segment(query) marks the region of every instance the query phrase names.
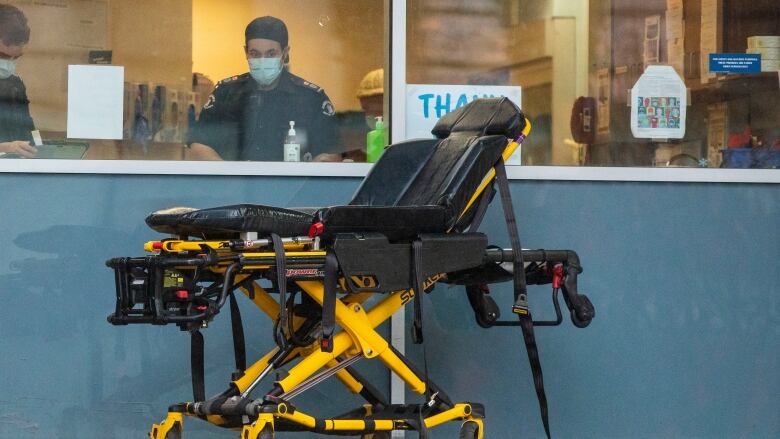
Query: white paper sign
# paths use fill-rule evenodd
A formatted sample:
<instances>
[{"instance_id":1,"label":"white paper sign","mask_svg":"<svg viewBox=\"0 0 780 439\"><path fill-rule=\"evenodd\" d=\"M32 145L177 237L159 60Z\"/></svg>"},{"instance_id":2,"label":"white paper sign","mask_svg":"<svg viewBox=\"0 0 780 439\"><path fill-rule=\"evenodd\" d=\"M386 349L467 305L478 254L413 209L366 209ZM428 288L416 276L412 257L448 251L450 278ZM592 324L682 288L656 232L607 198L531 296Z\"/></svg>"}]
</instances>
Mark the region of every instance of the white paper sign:
<instances>
[{"instance_id":1,"label":"white paper sign","mask_svg":"<svg viewBox=\"0 0 780 439\"><path fill-rule=\"evenodd\" d=\"M82 139L122 139L123 114L124 68L120 66L70 65L68 69L68 94L67 137Z\"/></svg>"},{"instance_id":2,"label":"white paper sign","mask_svg":"<svg viewBox=\"0 0 780 439\"><path fill-rule=\"evenodd\" d=\"M507 97L521 109L521 86L449 85L408 84L406 90L406 139L423 138L433 138L431 131L439 119L446 114L469 103L478 98ZM506 163L510 165L520 165L520 147Z\"/></svg>"},{"instance_id":3,"label":"white paper sign","mask_svg":"<svg viewBox=\"0 0 780 439\"><path fill-rule=\"evenodd\" d=\"M672 66L653 65L648 67L631 90L631 127L632 135L637 138L666 139L676 139L683 138L685 134L687 99L687 91L684 83Z\"/></svg>"}]
</instances>

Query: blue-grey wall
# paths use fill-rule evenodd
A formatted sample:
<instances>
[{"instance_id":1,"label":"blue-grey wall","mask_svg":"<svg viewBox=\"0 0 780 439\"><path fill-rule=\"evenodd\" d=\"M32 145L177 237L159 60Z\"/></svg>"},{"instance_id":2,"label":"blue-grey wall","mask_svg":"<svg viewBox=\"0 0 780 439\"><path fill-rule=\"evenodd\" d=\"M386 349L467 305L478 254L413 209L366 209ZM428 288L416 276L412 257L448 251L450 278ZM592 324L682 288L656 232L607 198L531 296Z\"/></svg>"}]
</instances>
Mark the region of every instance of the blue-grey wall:
<instances>
[{"instance_id":1,"label":"blue-grey wall","mask_svg":"<svg viewBox=\"0 0 780 439\"><path fill-rule=\"evenodd\" d=\"M562 327L537 329L554 437L776 437L780 432L780 233L780 191L777 185L560 182L517 182L511 184L524 247L577 249L585 269L579 284L598 309L591 327L576 330L567 319ZM188 336L173 327L111 327L104 318L113 308L113 278L102 262L109 257L142 254L141 243L159 236L144 226L143 217L154 209L176 205L207 207L241 201L288 206L339 204L347 200L360 180L339 178L259 178L0 174L0 391L0 438L142 438L151 422L161 420L169 403L190 398ZM521 336L517 329L481 329L476 326L462 289L439 286L426 299L425 329L431 378L445 388L453 399L485 403L488 438L541 437L543 433ZM221 392L231 371L232 358L228 318L221 315L207 331L207 393ZM300 399L299 406L317 414L334 414L362 403L332 382ZM242 301L251 357L271 347L269 324ZM482 228L495 244L509 246L498 202L493 205ZM237 437L233 434L187 419L187 438ZM536 318L552 315L548 288L533 287L532 304ZM381 389L388 389L388 374L380 367L366 363L363 369ZM503 311L508 315L511 293L509 285L493 288ZM457 437L457 426L434 429L433 438ZM410 358L421 365L420 348L407 341Z\"/></svg>"}]
</instances>

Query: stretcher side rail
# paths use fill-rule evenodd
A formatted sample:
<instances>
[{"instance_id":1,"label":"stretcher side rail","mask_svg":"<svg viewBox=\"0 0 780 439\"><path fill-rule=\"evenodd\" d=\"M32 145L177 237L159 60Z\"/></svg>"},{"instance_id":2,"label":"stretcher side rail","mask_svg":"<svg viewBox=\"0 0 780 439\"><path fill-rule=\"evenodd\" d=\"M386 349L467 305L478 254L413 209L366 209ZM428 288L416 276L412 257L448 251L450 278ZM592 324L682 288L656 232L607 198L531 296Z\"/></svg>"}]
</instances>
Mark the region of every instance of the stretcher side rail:
<instances>
[{"instance_id":1,"label":"stretcher side rail","mask_svg":"<svg viewBox=\"0 0 780 439\"><path fill-rule=\"evenodd\" d=\"M108 321L114 325L137 324L176 324L185 329L191 324L210 320L219 313L231 291L239 286L233 284L233 277L237 271L273 271L277 267L275 253L260 254L242 253L221 257L214 251L203 245L207 250L199 256L170 254L131 258L112 258L105 264L116 271L117 303L115 312L108 316ZM560 285L573 322L578 327L587 327L594 315L593 306L587 297L577 292L577 275L583 271L576 252L570 250L523 250L522 255L526 265L526 274L529 284L548 284L556 282L552 270L538 270L538 264L562 264L565 274ZM470 285L511 281L513 275L510 263L514 261L513 249L486 248L481 258L483 265L445 274L442 279L446 284ZM325 257L314 251L309 257L305 255L285 256L287 275L289 281L319 279L324 278ZM201 279L195 277L197 270L226 264L231 263L225 270L223 280L214 298L194 287ZM174 272L187 277L188 283L174 285L174 295L163 286L165 269L178 269ZM350 292L373 292L377 289L358 285L355 276L345 272L341 282ZM404 245L393 245L390 254L397 265L404 255L408 255ZM502 322L484 316L477 320L489 326L518 326L517 322ZM358 240L350 240L346 250L356 254L354 243L373 242L362 237ZM393 290L408 288L407 278L395 284ZM148 278L139 279L133 276L133 269L142 271ZM194 304L196 312L191 308L170 305ZM484 274L498 271L499 275L491 277ZM133 295L141 289L145 289L144 294ZM557 310L557 295L552 298ZM379 259L388 255L378 252ZM399 263L409 265L408 259ZM376 244L370 247L376 252ZM188 292L184 299L182 291Z\"/></svg>"}]
</instances>

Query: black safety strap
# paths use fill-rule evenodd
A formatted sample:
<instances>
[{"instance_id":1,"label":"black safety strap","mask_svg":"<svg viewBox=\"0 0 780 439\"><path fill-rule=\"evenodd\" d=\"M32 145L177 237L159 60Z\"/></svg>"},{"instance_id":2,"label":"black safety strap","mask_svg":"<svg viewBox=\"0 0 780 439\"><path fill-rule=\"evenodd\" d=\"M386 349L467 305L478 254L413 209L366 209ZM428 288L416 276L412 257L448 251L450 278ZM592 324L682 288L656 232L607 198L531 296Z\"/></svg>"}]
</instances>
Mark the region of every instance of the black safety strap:
<instances>
[{"instance_id":1,"label":"black safety strap","mask_svg":"<svg viewBox=\"0 0 780 439\"><path fill-rule=\"evenodd\" d=\"M246 355L244 331L239 307L234 292L231 292L230 297L230 307L232 332L236 370L234 380L240 378L246 369Z\"/></svg>"},{"instance_id":2,"label":"black safety strap","mask_svg":"<svg viewBox=\"0 0 780 439\"><path fill-rule=\"evenodd\" d=\"M514 214L509 187L503 160L499 160L495 167L500 194L507 227L511 242L514 259L513 265L514 277L514 294L515 302L512 310L519 318L539 404L542 421L548 439L550 438L550 432L548 418L548 410L541 366L533 329L533 320L529 308L527 298L527 289L524 264L516 220Z\"/></svg>"},{"instance_id":3,"label":"black safety strap","mask_svg":"<svg viewBox=\"0 0 780 439\"><path fill-rule=\"evenodd\" d=\"M205 401L205 381L204 358L204 339L199 330L191 331L191 373L194 403L195 402Z\"/></svg>"},{"instance_id":4,"label":"black safety strap","mask_svg":"<svg viewBox=\"0 0 780 439\"><path fill-rule=\"evenodd\" d=\"M506 172L503 160L502 158L495 166L496 173L502 206L504 212L506 224L512 247L514 259L513 267L514 269L514 292L516 302L520 296L526 297L527 289L522 251L518 232L518 228L514 213Z\"/></svg>"},{"instance_id":5,"label":"black safety strap","mask_svg":"<svg viewBox=\"0 0 780 439\"><path fill-rule=\"evenodd\" d=\"M422 344L424 340L422 328L422 300L423 288L422 286L423 282L421 274L422 256L422 241L417 239L412 242L413 259L412 260L411 274L415 293L414 298L414 321L412 329L412 339L415 344Z\"/></svg>"},{"instance_id":6,"label":"black safety strap","mask_svg":"<svg viewBox=\"0 0 780 439\"><path fill-rule=\"evenodd\" d=\"M285 257L285 252L283 243L280 237L276 234L271 234L271 237L275 254L275 258L277 275L277 287L279 294L279 301L280 307L278 325L275 330L274 338L278 346L283 349L287 343L285 333L287 329L287 283Z\"/></svg>"},{"instance_id":7,"label":"black safety strap","mask_svg":"<svg viewBox=\"0 0 780 439\"><path fill-rule=\"evenodd\" d=\"M338 261L334 252L328 252L326 255L324 271L324 295L322 307L322 320L321 325L322 331L321 346L321 351L326 352L333 352L333 342L332 338L335 330L335 312L337 296L338 265Z\"/></svg>"},{"instance_id":8,"label":"black safety strap","mask_svg":"<svg viewBox=\"0 0 780 439\"><path fill-rule=\"evenodd\" d=\"M412 337L414 344L422 344L423 354L423 381L425 384L425 409L421 408L419 412L419 424L418 429L420 438L427 438L427 429L424 420L425 416L429 413L435 403L434 400L435 396L432 391L429 377L427 355L427 350L424 342L423 329L423 308L424 282L422 268L422 249L423 243L421 239L415 239L412 243L412 250L413 254L412 263L412 277L415 294L414 299L414 321L412 329Z\"/></svg>"}]
</instances>

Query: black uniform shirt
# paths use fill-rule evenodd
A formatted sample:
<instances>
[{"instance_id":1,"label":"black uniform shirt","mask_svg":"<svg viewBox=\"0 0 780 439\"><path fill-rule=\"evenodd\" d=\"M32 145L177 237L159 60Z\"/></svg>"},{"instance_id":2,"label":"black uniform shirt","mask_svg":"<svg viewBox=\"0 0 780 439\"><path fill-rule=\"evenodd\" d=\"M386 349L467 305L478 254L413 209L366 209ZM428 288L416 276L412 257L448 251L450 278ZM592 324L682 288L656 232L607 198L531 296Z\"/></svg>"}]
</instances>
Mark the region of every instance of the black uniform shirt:
<instances>
[{"instance_id":1,"label":"black uniform shirt","mask_svg":"<svg viewBox=\"0 0 780 439\"><path fill-rule=\"evenodd\" d=\"M28 141L32 140L31 131L35 129L34 124L29 111L29 101L26 93L26 89L21 79L17 75L13 75L5 79L0 79L0 142L17 141L17 140Z\"/></svg>"},{"instance_id":2,"label":"black uniform shirt","mask_svg":"<svg viewBox=\"0 0 780 439\"><path fill-rule=\"evenodd\" d=\"M200 143L210 146L225 160L283 161L284 141L288 133L290 121L294 121L297 139L301 146L301 159L308 152L314 157L321 153L337 150L334 107L322 88L283 70L276 88L269 90L260 90L255 80L247 73L220 81L204 106L197 122L190 133L189 143Z\"/></svg>"}]
</instances>

